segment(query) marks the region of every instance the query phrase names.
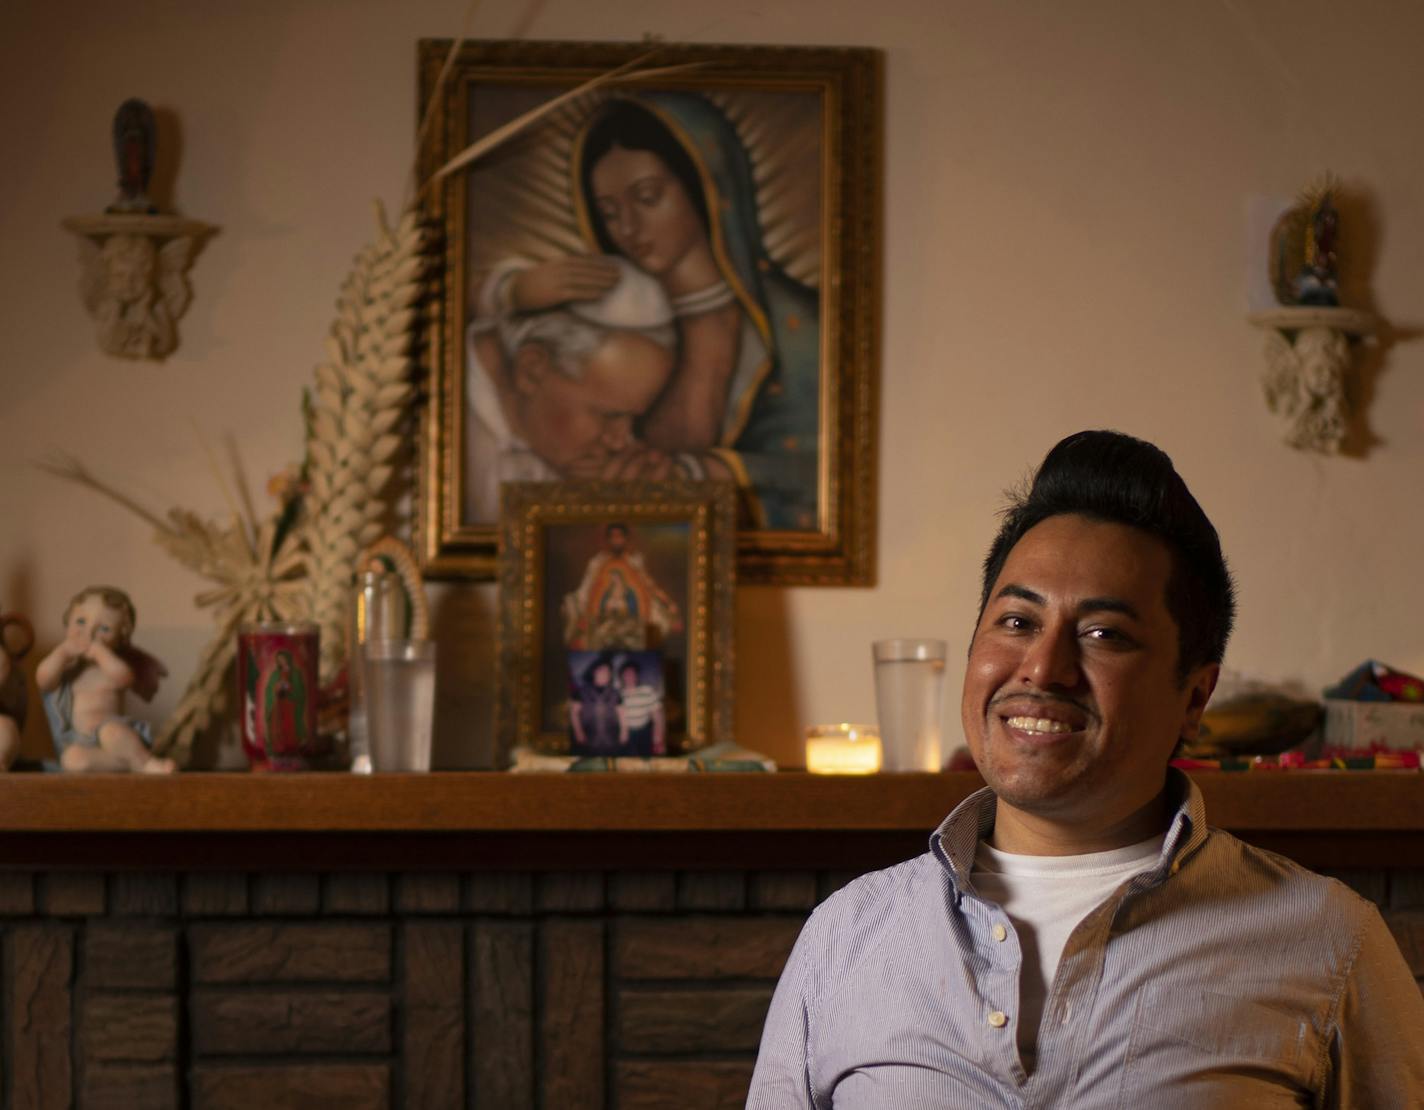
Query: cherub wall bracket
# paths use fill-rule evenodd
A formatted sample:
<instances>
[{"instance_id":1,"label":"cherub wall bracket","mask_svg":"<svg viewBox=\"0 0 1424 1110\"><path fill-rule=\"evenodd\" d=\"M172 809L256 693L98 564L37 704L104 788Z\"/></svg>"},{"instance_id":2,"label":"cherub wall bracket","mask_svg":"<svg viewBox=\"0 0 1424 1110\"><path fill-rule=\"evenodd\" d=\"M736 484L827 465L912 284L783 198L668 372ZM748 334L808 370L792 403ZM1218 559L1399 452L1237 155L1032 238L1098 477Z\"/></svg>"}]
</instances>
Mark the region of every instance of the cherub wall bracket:
<instances>
[{"instance_id":1,"label":"cherub wall bracket","mask_svg":"<svg viewBox=\"0 0 1424 1110\"><path fill-rule=\"evenodd\" d=\"M154 112L143 101L130 99L121 106L114 120L113 137L119 180L119 195L103 214L65 218L63 226L81 236L81 295L86 308L96 322L99 345L105 353L124 358L162 359L177 349L177 323L192 298L186 274L204 237L216 229L198 221L160 214L148 195L156 157Z\"/></svg>"},{"instance_id":2,"label":"cherub wall bracket","mask_svg":"<svg viewBox=\"0 0 1424 1110\"><path fill-rule=\"evenodd\" d=\"M1284 441L1294 448L1325 454L1337 454L1348 430L1351 415L1349 377L1354 358L1352 342L1372 335L1378 323L1369 312L1335 306L1299 306L1286 306L1250 315L1250 323L1268 329L1265 351L1266 367L1261 380L1268 408L1287 423Z\"/></svg>"}]
</instances>

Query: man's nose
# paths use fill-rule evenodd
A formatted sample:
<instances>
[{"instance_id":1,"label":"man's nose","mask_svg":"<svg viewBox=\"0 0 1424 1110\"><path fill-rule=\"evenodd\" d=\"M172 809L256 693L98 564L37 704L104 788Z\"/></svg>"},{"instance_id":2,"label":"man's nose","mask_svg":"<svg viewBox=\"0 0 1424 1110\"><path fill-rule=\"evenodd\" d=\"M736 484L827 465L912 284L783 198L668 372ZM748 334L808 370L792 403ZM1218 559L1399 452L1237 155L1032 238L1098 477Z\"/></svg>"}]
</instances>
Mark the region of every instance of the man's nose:
<instances>
[{"instance_id":1,"label":"man's nose","mask_svg":"<svg viewBox=\"0 0 1424 1110\"><path fill-rule=\"evenodd\" d=\"M1079 662L1079 648L1075 629L1067 626L1061 627L1045 625L1028 644L1020 668L1022 678L1039 689L1072 688L1077 685L1081 676Z\"/></svg>"}]
</instances>

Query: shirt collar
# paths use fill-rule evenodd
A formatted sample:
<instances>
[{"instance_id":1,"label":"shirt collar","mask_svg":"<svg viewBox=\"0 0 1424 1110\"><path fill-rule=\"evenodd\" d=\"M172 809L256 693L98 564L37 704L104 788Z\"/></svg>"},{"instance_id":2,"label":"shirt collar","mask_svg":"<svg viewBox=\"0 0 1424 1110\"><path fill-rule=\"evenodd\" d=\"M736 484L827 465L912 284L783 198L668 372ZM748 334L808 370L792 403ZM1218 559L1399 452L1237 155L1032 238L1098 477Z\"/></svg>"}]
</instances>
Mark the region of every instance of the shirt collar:
<instances>
[{"instance_id":1,"label":"shirt collar","mask_svg":"<svg viewBox=\"0 0 1424 1110\"><path fill-rule=\"evenodd\" d=\"M969 796L955 808L930 837L930 850L946 870L958 896L970 887L970 876L978 843L993 831L997 797L990 788L986 787ZM1186 774L1175 768L1169 768L1166 783L1167 796L1173 811L1160 856L1149 873L1149 884L1161 881L1177 870L1186 859L1198 849L1207 837L1204 802L1200 790Z\"/></svg>"}]
</instances>

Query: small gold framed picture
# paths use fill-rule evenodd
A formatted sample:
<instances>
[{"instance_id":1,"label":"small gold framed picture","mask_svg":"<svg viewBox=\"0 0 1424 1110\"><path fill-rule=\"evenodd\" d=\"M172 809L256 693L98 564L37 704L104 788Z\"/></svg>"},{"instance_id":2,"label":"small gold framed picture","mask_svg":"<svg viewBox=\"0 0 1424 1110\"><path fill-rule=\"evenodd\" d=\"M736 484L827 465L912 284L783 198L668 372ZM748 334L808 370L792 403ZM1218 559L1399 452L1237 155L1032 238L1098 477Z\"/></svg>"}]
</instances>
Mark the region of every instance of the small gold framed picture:
<instances>
[{"instance_id":1,"label":"small gold framed picture","mask_svg":"<svg viewBox=\"0 0 1424 1110\"><path fill-rule=\"evenodd\" d=\"M497 683L497 733L501 766L516 747L549 753L606 756L674 756L733 739L735 494L731 483L509 483L503 488Z\"/></svg>"}]
</instances>

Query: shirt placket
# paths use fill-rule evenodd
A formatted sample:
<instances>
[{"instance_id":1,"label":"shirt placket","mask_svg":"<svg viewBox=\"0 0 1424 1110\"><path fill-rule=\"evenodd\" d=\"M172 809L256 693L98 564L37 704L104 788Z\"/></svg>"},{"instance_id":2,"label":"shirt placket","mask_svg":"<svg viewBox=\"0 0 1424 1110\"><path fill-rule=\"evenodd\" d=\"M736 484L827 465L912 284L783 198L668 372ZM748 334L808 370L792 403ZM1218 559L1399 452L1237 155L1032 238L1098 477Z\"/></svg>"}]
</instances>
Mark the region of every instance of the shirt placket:
<instances>
[{"instance_id":1,"label":"shirt placket","mask_svg":"<svg viewBox=\"0 0 1424 1110\"><path fill-rule=\"evenodd\" d=\"M1064 1107L1072 1104L1067 1099L1074 1085L1082 1043L1101 976L1111 925L1125 892L1121 890L1091 913L1070 934L1045 1002L1037 1043L1037 1064L1026 1107Z\"/></svg>"},{"instance_id":2,"label":"shirt placket","mask_svg":"<svg viewBox=\"0 0 1424 1110\"><path fill-rule=\"evenodd\" d=\"M1163 870L1157 869L1139 874L1126 882L1076 927L1070 935L1045 1003L1037 1048L1037 1066L1026 1108L1070 1107L1069 1095L1076 1084L1079 1062L1104 967L1107 949L1117 917L1128 900L1163 881ZM1175 873L1175 862L1166 873Z\"/></svg>"},{"instance_id":3,"label":"shirt placket","mask_svg":"<svg viewBox=\"0 0 1424 1110\"><path fill-rule=\"evenodd\" d=\"M968 924L978 966L979 1014L983 1058L992 1073L1000 1077L1013 1089L1021 1086L1026 1077L1018 1052L1017 1041L1022 953L1018 937L1007 915L998 905L967 893L960 898L960 908Z\"/></svg>"}]
</instances>

